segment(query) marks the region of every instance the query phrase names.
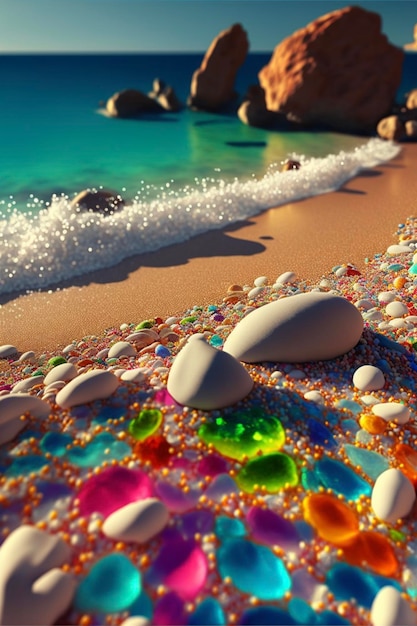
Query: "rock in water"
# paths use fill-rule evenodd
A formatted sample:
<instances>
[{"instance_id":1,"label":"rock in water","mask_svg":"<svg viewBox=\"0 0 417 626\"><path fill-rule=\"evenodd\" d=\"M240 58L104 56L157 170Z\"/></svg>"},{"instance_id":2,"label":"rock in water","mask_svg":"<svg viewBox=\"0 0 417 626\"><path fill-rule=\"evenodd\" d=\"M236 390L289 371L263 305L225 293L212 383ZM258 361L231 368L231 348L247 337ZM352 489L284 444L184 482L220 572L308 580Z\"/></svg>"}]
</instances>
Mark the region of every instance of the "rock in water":
<instances>
[{"instance_id":1,"label":"rock in water","mask_svg":"<svg viewBox=\"0 0 417 626\"><path fill-rule=\"evenodd\" d=\"M391 45L381 31L381 19L379 15L356 6L351 6L329 13L319 18L284 40L276 47L269 63L259 73L260 84L265 89L267 109L286 113L289 118L302 124L322 126L347 132L374 132L379 120L390 114L401 79L404 53L401 49Z\"/></svg>"},{"instance_id":2,"label":"rock in water","mask_svg":"<svg viewBox=\"0 0 417 626\"><path fill-rule=\"evenodd\" d=\"M86 189L77 194L71 202L71 207L83 210L110 214L118 210L124 209L124 202L122 197L115 192L102 189L98 190L94 189Z\"/></svg>"},{"instance_id":3,"label":"rock in water","mask_svg":"<svg viewBox=\"0 0 417 626\"><path fill-rule=\"evenodd\" d=\"M135 117L143 113L150 113L161 112L164 110L155 99L152 98L138 90L132 89L127 89L116 93L106 102L106 111L111 117L128 118Z\"/></svg>"},{"instance_id":4,"label":"rock in water","mask_svg":"<svg viewBox=\"0 0 417 626\"><path fill-rule=\"evenodd\" d=\"M261 307L251 312L238 323L225 342L223 351L244 362L252 363L262 361L301 362L332 359L349 351L357 344L361 336L363 328L362 316L353 304L344 298L327 293L317 292L309 292L284 298Z\"/></svg>"},{"instance_id":5,"label":"rock in water","mask_svg":"<svg viewBox=\"0 0 417 626\"><path fill-rule=\"evenodd\" d=\"M190 105L197 108L211 110L217 110L229 104L234 96L234 84L237 72L245 60L249 48L249 44L246 33L240 24L235 24L223 31L214 39L206 53L199 69L194 72L191 83L189 101Z\"/></svg>"},{"instance_id":6,"label":"rock in water","mask_svg":"<svg viewBox=\"0 0 417 626\"><path fill-rule=\"evenodd\" d=\"M169 374L167 388L172 397L180 404L204 410L210 410L219 409L233 404L244 398L252 390L253 382L250 376L243 366L231 355L213 348L200 336L194 336L186 345L176 357Z\"/></svg>"}]
</instances>

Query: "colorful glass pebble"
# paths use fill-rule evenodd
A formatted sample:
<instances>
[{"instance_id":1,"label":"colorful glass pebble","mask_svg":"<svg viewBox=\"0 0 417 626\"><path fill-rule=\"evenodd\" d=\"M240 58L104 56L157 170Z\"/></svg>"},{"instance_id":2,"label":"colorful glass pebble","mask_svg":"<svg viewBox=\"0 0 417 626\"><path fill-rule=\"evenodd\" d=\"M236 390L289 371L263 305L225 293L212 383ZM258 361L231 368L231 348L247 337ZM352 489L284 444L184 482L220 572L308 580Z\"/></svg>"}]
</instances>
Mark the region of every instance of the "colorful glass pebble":
<instances>
[{"instance_id":1,"label":"colorful glass pebble","mask_svg":"<svg viewBox=\"0 0 417 626\"><path fill-rule=\"evenodd\" d=\"M162 422L163 416L162 412L158 409L143 409L129 424L128 431L136 440L141 441L154 434L158 429Z\"/></svg>"},{"instance_id":2,"label":"colorful glass pebble","mask_svg":"<svg viewBox=\"0 0 417 626\"><path fill-rule=\"evenodd\" d=\"M370 484L361 477L351 468L345 464L335 459L327 457L324 457L315 464L315 470L320 480L325 487L343 495L349 500L354 500L363 495L370 496L372 488Z\"/></svg>"},{"instance_id":3,"label":"colorful glass pebble","mask_svg":"<svg viewBox=\"0 0 417 626\"><path fill-rule=\"evenodd\" d=\"M126 610L138 597L141 591L141 577L138 570L124 554L114 553L104 557L96 562L77 588L74 605L76 609L82 612L91 611L110 613Z\"/></svg>"},{"instance_id":4,"label":"colorful glass pebble","mask_svg":"<svg viewBox=\"0 0 417 626\"><path fill-rule=\"evenodd\" d=\"M255 596L262 600L281 599L291 587L291 579L282 560L275 555L269 547L261 546L242 538L233 538L225 541L217 551L217 559L219 572L222 578L230 578L233 584L240 590Z\"/></svg>"},{"instance_id":5,"label":"colorful glass pebble","mask_svg":"<svg viewBox=\"0 0 417 626\"><path fill-rule=\"evenodd\" d=\"M41 450L45 453L49 453L53 456L59 457L64 455L67 450L67 446L72 443L73 439L70 435L64 433L58 432L48 432L41 440L39 445Z\"/></svg>"},{"instance_id":6,"label":"colorful glass pebble","mask_svg":"<svg viewBox=\"0 0 417 626\"><path fill-rule=\"evenodd\" d=\"M382 418L378 416L371 414L364 414L360 416L359 422L360 426L366 431L371 434L374 435L382 434L386 429L389 424Z\"/></svg>"},{"instance_id":7,"label":"colorful glass pebble","mask_svg":"<svg viewBox=\"0 0 417 626\"><path fill-rule=\"evenodd\" d=\"M343 549L344 558L348 563L362 567L370 568L375 573L385 576L394 576L398 570L399 564L392 545L388 538L383 535L373 531L363 531L356 536L354 541L348 546Z\"/></svg>"},{"instance_id":8,"label":"colorful glass pebble","mask_svg":"<svg viewBox=\"0 0 417 626\"><path fill-rule=\"evenodd\" d=\"M50 358L47 363L48 367L54 368L55 367L61 364L67 363L67 361L64 357L60 356L56 356L51 358Z\"/></svg>"},{"instance_id":9,"label":"colorful glass pebble","mask_svg":"<svg viewBox=\"0 0 417 626\"><path fill-rule=\"evenodd\" d=\"M279 515L272 510L259 507L251 507L248 512L246 518L253 537L256 541L272 545L278 545L286 549L293 550L297 548L300 539L295 527L292 522Z\"/></svg>"},{"instance_id":10,"label":"colorful glass pebble","mask_svg":"<svg viewBox=\"0 0 417 626\"><path fill-rule=\"evenodd\" d=\"M320 537L337 546L342 546L349 545L357 535L359 531L359 522L354 510L340 500L336 496L329 494L312 494L303 499L303 510L305 520L315 528Z\"/></svg>"},{"instance_id":11,"label":"colorful glass pebble","mask_svg":"<svg viewBox=\"0 0 417 626\"><path fill-rule=\"evenodd\" d=\"M247 533L245 525L242 521L235 518L224 516L220 516L216 518L215 527L215 533L219 540L223 540L228 538L237 537L244 537Z\"/></svg>"},{"instance_id":12,"label":"colorful glass pebble","mask_svg":"<svg viewBox=\"0 0 417 626\"><path fill-rule=\"evenodd\" d=\"M274 453L261 456L251 460L237 473L236 480L241 489L250 493L261 487L270 493L275 493L285 488L298 485L299 480L297 466L292 458L285 454L281 453Z\"/></svg>"},{"instance_id":13,"label":"colorful glass pebble","mask_svg":"<svg viewBox=\"0 0 417 626\"><path fill-rule=\"evenodd\" d=\"M254 409L226 414L204 424L198 429L198 435L205 443L213 445L220 453L233 459L242 460L246 457L252 457L261 452L265 453L278 450L285 444L285 431L279 419L274 416L267 415L261 410Z\"/></svg>"},{"instance_id":14,"label":"colorful glass pebble","mask_svg":"<svg viewBox=\"0 0 417 626\"><path fill-rule=\"evenodd\" d=\"M31 473L40 471L44 467L48 465L48 461L45 457L38 455L29 455L23 456L15 457L5 472L6 476L10 477L22 475L27 475Z\"/></svg>"},{"instance_id":15,"label":"colorful glass pebble","mask_svg":"<svg viewBox=\"0 0 417 626\"><path fill-rule=\"evenodd\" d=\"M127 456L131 453L131 447L125 442L119 440L109 433L104 432L97 435L94 439L83 446L74 446L65 453L70 462L79 467L92 467L100 465L103 461L112 459L119 460Z\"/></svg>"},{"instance_id":16,"label":"colorful glass pebble","mask_svg":"<svg viewBox=\"0 0 417 626\"><path fill-rule=\"evenodd\" d=\"M384 471L389 468L389 461L377 452L349 444L344 444L344 451L350 462L355 466L359 466L363 472L369 476L373 481Z\"/></svg>"},{"instance_id":17,"label":"colorful glass pebble","mask_svg":"<svg viewBox=\"0 0 417 626\"><path fill-rule=\"evenodd\" d=\"M212 597L207 597L201 602L190 616L187 623L190 626L201 626L202 624L216 626L222 626L226 624L226 620L224 612L218 600Z\"/></svg>"},{"instance_id":18,"label":"colorful glass pebble","mask_svg":"<svg viewBox=\"0 0 417 626\"><path fill-rule=\"evenodd\" d=\"M394 454L397 460L400 464L401 469L408 477L413 483L417 484L417 450L409 445L404 443L398 443L394 449Z\"/></svg>"},{"instance_id":19,"label":"colorful glass pebble","mask_svg":"<svg viewBox=\"0 0 417 626\"><path fill-rule=\"evenodd\" d=\"M261 625L272 626L292 626L301 623L295 620L288 612L280 608L271 606L261 606L248 609L243 612L240 622L241 626L257 626Z\"/></svg>"},{"instance_id":20,"label":"colorful glass pebble","mask_svg":"<svg viewBox=\"0 0 417 626\"><path fill-rule=\"evenodd\" d=\"M326 583L330 590L334 595L336 599L350 601L353 599L360 605L369 610L376 595L381 588L387 586L393 586L397 589L401 589L396 579L375 575L358 567L343 563L338 562L331 567L326 576Z\"/></svg>"}]
</instances>

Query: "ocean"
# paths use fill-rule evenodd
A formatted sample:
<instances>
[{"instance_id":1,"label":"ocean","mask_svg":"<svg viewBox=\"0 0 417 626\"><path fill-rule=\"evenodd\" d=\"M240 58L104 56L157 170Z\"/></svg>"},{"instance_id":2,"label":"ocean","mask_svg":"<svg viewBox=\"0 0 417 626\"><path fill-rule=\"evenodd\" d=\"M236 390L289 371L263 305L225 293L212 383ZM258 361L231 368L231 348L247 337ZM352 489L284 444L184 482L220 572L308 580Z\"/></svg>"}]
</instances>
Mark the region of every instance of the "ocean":
<instances>
[{"instance_id":1,"label":"ocean","mask_svg":"<svg viewBox=\"0 0 417 626\"><path fill-rule=\"evenodd\" d=\"M234 114L214 114L187 110L132 120L111 119L102 114L103 103L115 92L128 88L151 92L153 80L158 77L173 87L182 102L186 102L193 72L201 63L203 54L21 55L0 55L0 83L2 87L0 130L2 145L0 156L0 294L51 288L59 283L90 271L111 266L132 255L157 249L184 240L199 233L244 219L271 207L338 188L362 168L375 166L394 157L400 149L390 142L327 132L272 132L244 126ZM81 189L102 187L118 192L126 201L125 209L111 216L73 211L68 203ZM257 73L269 60L271 54L250 54L237 77L236 90L242 97L249 85L257 83ZM398 98L417 85L417 54L407 53ZM290 157L301 159L303 167L296 172L280 172L283 162Z\"/></svg>"}]
</instances>

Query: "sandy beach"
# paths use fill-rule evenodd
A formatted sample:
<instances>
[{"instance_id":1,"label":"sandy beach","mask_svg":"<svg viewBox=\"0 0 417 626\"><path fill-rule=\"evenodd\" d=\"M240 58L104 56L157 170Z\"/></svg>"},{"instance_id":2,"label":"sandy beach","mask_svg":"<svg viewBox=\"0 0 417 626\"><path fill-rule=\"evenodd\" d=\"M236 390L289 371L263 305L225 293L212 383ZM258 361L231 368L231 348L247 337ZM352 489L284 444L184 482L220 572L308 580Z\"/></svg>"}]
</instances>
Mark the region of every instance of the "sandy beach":
<instances>
[{"instance_id":1,"label":"sandy beach","mask_svg":"<svg viewBox=\"0 0 417 626\"><path fill-rule=\"evenodd\" d=\"M106 328L119 326L123 323L138 323L145 319L180 313L193 306L221 302L231 284L252 284L256 276L267 276L271 283L284 271L295 271L298 278L313 281L330 272L333 266L350 262L360 270L365 266L365 259L383 251L393 242L398 224L416 213L417 179L417 144L402 144L402 151L398 157L377 168L366 170L337 191L271 209L240 224L192 238L186 242L127 259L115 267L81 276L47 291L21 295L9 294L0 299L0 344L12 343L22 352L28 350L42 351L62 348L75 339L102 333Z\"/></svg>"}]
</instances>

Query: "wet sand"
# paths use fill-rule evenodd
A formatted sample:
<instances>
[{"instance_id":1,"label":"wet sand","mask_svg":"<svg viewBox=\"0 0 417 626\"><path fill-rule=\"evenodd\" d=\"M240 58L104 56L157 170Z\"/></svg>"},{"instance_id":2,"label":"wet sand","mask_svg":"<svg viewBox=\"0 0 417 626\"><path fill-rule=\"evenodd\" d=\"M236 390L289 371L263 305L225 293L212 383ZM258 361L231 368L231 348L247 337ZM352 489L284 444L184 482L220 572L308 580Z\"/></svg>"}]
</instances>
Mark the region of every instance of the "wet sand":
<instances>
[{"instance_id":1,"label":"wet sand","mask_svg":"<svg viewBox=\"0 0 417 626\"><path fill-rule=\"evenodd\" d=\"M0 344L12 343L21 352L28 350L58 350L74 340L89 335L99 335L107 328L127 323L137 323L145 319L181 313L193 306L220 302L231 283L251 284L257 276L266 275L272 283L284 271L293 270L299 278L314 281L330 272L332 267L339 264L352 263L360 270L365 267L365 259L385 250L392 242L399 223L417 213L417 144L404 144L400 156L382 166L363 172L338 191L277 207L238 224L195 237L186 242L125 260L115 267L87 274L46 291L22 295L8 294L0 299Z\"/></svg>"}]
</instances>

